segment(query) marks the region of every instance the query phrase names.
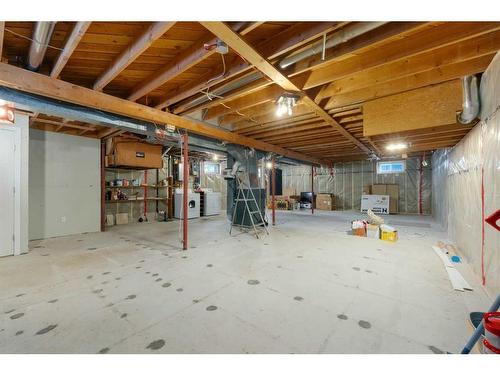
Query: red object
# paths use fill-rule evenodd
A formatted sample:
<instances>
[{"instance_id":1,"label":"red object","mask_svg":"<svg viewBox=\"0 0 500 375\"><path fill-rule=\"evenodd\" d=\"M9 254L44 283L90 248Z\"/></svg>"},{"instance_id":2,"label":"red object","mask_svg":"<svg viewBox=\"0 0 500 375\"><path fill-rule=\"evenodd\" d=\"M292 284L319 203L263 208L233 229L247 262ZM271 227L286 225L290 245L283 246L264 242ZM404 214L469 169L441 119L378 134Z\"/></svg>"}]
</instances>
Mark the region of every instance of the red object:
<instances>
[{"instance_id":1,"label":"red object","mask_svg":"<svg viewBox=\"0 0 500 375\"><path fill-rule=\"evenodd\" d=\"M188 136L187 132L182 135L183 157L183 250L187 250L188 246L188 194L189 172L188 144Z\"/></svg>"},{"instance_id":2,"label":"red object","mask_svg":"<svg viewBox=\"0 0 500 375\"><path fill-rule=\"evenodd\" d=\"M314 197L314 181L315 167L313 166L311 166L311 190L312 194L311 211L313 215L314 213L314 202L315 204Z\"/></svg>"},{"instance_id":3,"label":"red object","mask_svg":"<svg viewBox=\"0 0 500 375\"><path fill-rule=\"evenodd\" d=\"M147 200L148 196L147 179L147 170L145 170L144 173L144 220L148 221L147 220Z\"/></svg>"},{"instance_id":4,"label":"red object","mask_svg":"<svg viewBox=\"0 0 500 375\"><path fill-rule=\"evenodd\" d=\"M482 167L481 172L481 194L482 224L482 234L481 255L481 267L482 281L482 285L485 285L486 282L484 266L484 256L485 234L485 226L484 222L485 214L485 203L484 182L484 167Z\"/></svg>"},{"instance_id":5,"label":"red object","mask_svg":"<svg viewBox=\"0 0 500 375\"><path fill-rule=\"evenodd\" d=\"M422 164L425 159L425 151L420 159L419 172L419 194L418 199L419 213L421 216L423 212L422 205L422 198L423 178L423 164Z\"/></svg>"},{"instance_id":6,"label":"red object","mask_svg":"<svg viewBox=\"0 0 500 375\"><path fill-rule=\"evenodd\" d=\"M101 142L100 168L101 188L101 196L100 219L100 229L102 233L106 230L105 219L106 215L105 210L105 203L106 205L105 198L106 194L105 173L105 143Z\"/></svg>"},{"instance_id":7,"label":"red object","mask_svg":"<svg viewBox=\"0 0 500 375\"><path fill-rule=\"evenodd\" d=\"M483 342L484 347L485 347L493 354L500 354L500 349L496 348L486 339L484 339Z\"/></svg>"},{"instance_id":8,"label":"red object","mask_svg":"<svg viewBox=\"0 0 500 375\"><path fill-rule=\"evenodd\" d=\"M485 330L495 335L500 337L500 312L489 312L484 314L484 324Z\"/></svg>"},{"instance_id":9,"label":"red object","mask_svg":"<svg viewBox=\"0 0 500 375\"><path fill-rule=\"evenodd\" d=\"M500 219L500 210L498 210L492 214L485 219L484 221L486 222L494 228L499 231L500 231L500 227L497 223Z\"/></svg>"},{"instance_id":10,"label":"red object","mask_svg":"<svg viewBox=\"0 0 500 375\"><path fill-rule=\"evenodd\" d=\"M273 227L275 224L275 194L276 184L275 165L275 160L273 157L272 162L272 182L271 186L272 194L272 221Z\"/></svg>"}]
</instances>

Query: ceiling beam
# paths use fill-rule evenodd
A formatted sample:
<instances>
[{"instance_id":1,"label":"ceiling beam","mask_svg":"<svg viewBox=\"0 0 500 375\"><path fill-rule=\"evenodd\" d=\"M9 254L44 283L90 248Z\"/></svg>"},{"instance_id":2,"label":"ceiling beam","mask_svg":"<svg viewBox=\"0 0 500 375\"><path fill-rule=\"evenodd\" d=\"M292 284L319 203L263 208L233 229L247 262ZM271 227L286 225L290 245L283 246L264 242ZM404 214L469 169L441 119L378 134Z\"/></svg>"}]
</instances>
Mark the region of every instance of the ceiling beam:
<instances>
[{"instance_id":1,"label":"ceiling beam","mask_svg":"<svg viewBox=\"0 0 500 375\"><path fill-rule=\"evenodd\" d=\"M247 95L228 101L221 105L216 107L210 108L208 110L204 117L205 120L215 118L241 110L269 102L276 99L279 95L283 93L283 89L279 86L273 84L272 86L268 86L261 90L253 92Z\"/></svg>"},{"instance_id":2,"label":"ceiling beam","mask_svg":"<svg viewBox=\"0 0 500 375\"><path fill-rule=\"evenodd\" d=\"M92 22L85 22L81 21L76 23L71 33L66 42L66 43L57 60L53 66L49 77L58 78L76 48L87 30Z\"/></svg>"},{"instance_id":3,"label":"ceiling beam","mask_svg":"<svg viewBox=\"0 0 500 375\"><path fill-rule=\"evenodd\" d=\"M395 94L451 80L460 78L465 75L476 74L484 71L490 63L495 54L488 55L454 64L449 65L411 75L412 76L406 76L358 90L332 96L324 107L328 110L336 108L340 108L354 104L358 105L364 102Z\"/></svg>"},{"instance_id":4,"label":"ceiling beam","mask_svg":"<svg viewBox=\"0 0 500 375\"><path fill-rule=\"evenodd\" d=\"M0 21L0 63L2 59L3 46L4 34L5 27L5 23L4 21Z\"/></svg>"},{"instance_id":5,"label":"ceiling beam","mask_svg":"<svg viewBox=\"0 0 500 375\"><path fill-rule=\"evenodd\" d=\"M370 149L346 130L336 121L311 98L294 83L263 57L237 34L232 31L227 25L222 22L201 22L202 25L225 42L234 50L277 84L287 91L297 92L302 96L301 101L305 104L318 116L361 149L368 154L373 153Z\"/></svg>"},{"instance_id":6,"label":"ceiling beam","mask_svg":"<svg viewBox=\"0 0 500 375\"><path fill-rule=\"evenodd\" d=\"M133 88L128 97L129 100L135 101L146 95L164 84L217 52L214 48L205 48L205 45L212 45L216 43L217 39L213 38L211 34L206 33L196 41L188 48L183 51L162 68L157 71L152 73L146 80L140 83ZM244 35L255 28L253 23L247 26L246 23L240 22L230 26L235 30L244 29L240 32Z\"/></svg>"},{"instance_id":7,"label":"ceiling beam","mask_svg":"<svg viewBox=\"0 0 500 375\"><path fill-rule=\"evenodd\" d=\"M237 144L264 151L271 152L294 159L317 164L328 164L325 160L295 152L260 141L234 133L187 118L182 117L130 101L80 86L69 83L7 64L0 62L0 85L6 87L47 97L128 117L163 125L170 124L194 133L225 142Z\"/></svg>"},{"instance_id":8,"label":"ceiling beam","mask_svg":"<svg viewBox=\"0 0 500 375\"><path fill-rule=\"evenodd\" d=\"M417 33L393 41L377 48L372 49L363 53L352 56L347 59L333 63L328 64L318 69L313 70L309 75L304 85L304 89L308 89L332 82L356 73L362 71L393 62L406 59L418 55L435 50L489 33L494 31L500 29L500 23L496 22L459 23L451 22L429 28L425 28Z\"/></svg>"},{"instance_id":9,"label":"ceiling beam","mask_svg":"<svg viewBox=\"0 0 500 375\"><path fill-rule=\"evenodd\" d=\"M323 34L331 31L340 26L342 23L334 22L321 22L317 23L301 22L287 29L273 37L259 44L258 49L260 53L269 58L274 58L319 37ZM205 89L210 85L214 85L241 73L250 68L249 64L243 61L238 57L234 62L228 65L226 75L220 78L220 67L217 67L206 74L202 78L195 82L190 82L166 94L158 103L155 107L161 109L170 106L196 94Z\"/></svg>"},{"instance_id":10,"label":"ceiling beam","mask_svg":"<svg viewBox=\"0 0 500 375\"><path fill-rule=\"evenodd\" d=\"M120 53L102 74L98 77L93 86L94 90L100 91L123 71L158 39L173 26L174 26L175 22L154 22L145 30L128 46Z\"/></svg>"}]
</instances>

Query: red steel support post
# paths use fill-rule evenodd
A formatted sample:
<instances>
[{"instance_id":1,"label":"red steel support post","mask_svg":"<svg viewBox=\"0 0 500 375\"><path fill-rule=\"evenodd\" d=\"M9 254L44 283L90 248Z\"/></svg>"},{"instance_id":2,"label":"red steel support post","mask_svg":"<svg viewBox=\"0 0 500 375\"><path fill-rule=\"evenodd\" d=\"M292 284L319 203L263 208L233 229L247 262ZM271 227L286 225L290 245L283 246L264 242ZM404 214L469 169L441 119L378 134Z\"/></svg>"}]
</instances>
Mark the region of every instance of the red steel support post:
<instances>
[{"instance_id":1,"label":"red steel support post","mask_svg":"<svg viewBox=\"0 0 500 375\"><path fill-rule=\"evenodd\" d=\"M187 132L182 135L183 157L183 216L183 250L188 250L188 195L189 173L188 145L188 136Z\"/></svg>"},{"instance_id":2,"label":"red steel support post","mask_svg":"<svg viewBox=\"0 0 500 375\"><path fill-rule=\"evenodd\" d=\"M105 221L106 210L105 209L106 203L105 199L106 195L105 172L105 143L101 141L101 153L100 168L101 188L101 192L100 223L100 229L102 233L106 230Z\"/></svg>"},{"instance_id":3,"label":"red steel support post","mask_svg":"<svg viewBox=\"0 0 500 375\"><path fill-rule=\"evenodd\" d=\"M314 166L311 166L311 184L312 200L311 209L311 213L314 214L314 205L315 201L314 198Z\"/></svg>"},{"instance_id":4,"label":"red steel support post","mask_svg":"<svg viewBox=\"0 0 500 375\"><path fill-rule=\"evenodd\" d=\"M275 160L273 156L272 163L272 179L271 183L272 199L271 203L272 209L272 221L273 227L275 224L275 203L276 181L276 180Z\"/></svg>"}]
</instances>

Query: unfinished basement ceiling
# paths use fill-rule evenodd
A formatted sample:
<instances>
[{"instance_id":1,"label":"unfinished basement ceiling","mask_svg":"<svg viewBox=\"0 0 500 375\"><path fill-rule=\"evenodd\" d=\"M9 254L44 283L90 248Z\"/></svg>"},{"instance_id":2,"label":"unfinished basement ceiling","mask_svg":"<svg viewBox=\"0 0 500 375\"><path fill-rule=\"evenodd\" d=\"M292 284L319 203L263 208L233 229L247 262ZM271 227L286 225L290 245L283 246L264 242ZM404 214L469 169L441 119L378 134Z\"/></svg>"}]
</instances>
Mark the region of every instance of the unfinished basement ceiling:
<instances>
[{"instance_id":1,"label":"unfinished basement ceiling","mask_svg":"<svg viewBox=\"0 0 500 375\"><path fill-rule=\"evenodd\" d=\"M38 73L53 76L56 67L60 80L179 115L199 118L235 135L235 142L253 140L291 152L298 159L326 163L365 159L374 154L381 157L392 155L385 147L392 142L406 142L408 155L456 145L472 127L457 123L455 114L461 110L461 76L483 73L500 46L500 22L311 22L92 22L88 25L71 22L57 22ZM2 61L26 70L35 22L4 22ZM109 136L113 131L99 126L39 115L31 123L34 128L98 138ZM297 92L300 98L291 116L276 117L276 100L282 93ZM445 98L439 107L447 109L443 116L433 115L432 123L427 121L423 108L431 107L439 98ZM213 44L222 39L228 46L228 53L220 55L215 48L206 48L205 44ZM386 130L383 125L387 115L396 126ZM280 63L286 57L294 63L281 70ZM324 35L329 49L320 49ZM394 108L391 113L381 113L380 108ZM382 129L376 134L366 127ZM418 127L406 122L411 117ZM307 53L314 46L313 53Z\"/></svg>"}]
</instances>

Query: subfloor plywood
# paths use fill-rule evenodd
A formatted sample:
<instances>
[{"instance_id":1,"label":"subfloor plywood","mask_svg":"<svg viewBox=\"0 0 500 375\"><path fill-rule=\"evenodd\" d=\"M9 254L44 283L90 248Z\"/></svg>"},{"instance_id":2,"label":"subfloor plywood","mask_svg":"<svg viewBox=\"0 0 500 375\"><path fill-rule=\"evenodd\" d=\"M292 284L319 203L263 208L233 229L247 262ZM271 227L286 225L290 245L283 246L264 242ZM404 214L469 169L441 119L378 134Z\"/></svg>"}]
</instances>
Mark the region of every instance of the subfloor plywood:
<instances>
[{"instance_id":1,"label":"subfloor plywood","mask_svg":"<svg viewBox=\"0 0 500 375\"><path fill-rule=\"evenodd\" d=\"M465 264L460 271L476 290L466 294L452 290L444 267L431 246L444 236L427 217L397 215L399 242L393 243L348 235L350 221L361 217L357 212L320 212L313 215L307 212L277 212L277 227L270 228L271 234L258 240L248 234L228 235L229 225L223 216L190 220L190 250L182 252L178 240L178 222L132 224L113 227L106 233L91 233L31 242L31 252L27 255L0 259L0 353L403 353L459 352L469 335L466 323L469 312L486 308L491 303Z\"/></svg>"}]
</instances>

